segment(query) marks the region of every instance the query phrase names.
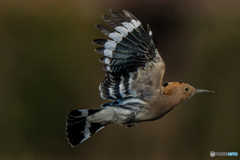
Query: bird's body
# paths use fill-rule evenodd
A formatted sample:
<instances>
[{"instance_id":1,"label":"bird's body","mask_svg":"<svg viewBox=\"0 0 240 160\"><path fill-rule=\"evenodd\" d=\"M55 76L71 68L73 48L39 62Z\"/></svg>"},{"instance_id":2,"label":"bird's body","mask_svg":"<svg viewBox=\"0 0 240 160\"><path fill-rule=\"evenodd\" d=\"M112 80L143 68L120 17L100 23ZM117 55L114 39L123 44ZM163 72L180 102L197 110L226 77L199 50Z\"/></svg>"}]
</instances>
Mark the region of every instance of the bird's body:
<instances>
[{"instance_id":1,"label":"bird's body","mask_svg":"<svg viewBox=\"0 0 240 160\"><path fill-rule=\"evenodd\" d=\"M148 24L148 33L146 33L138 19L130 13L124 10L124 15L110 10L111 13L114 19L104 15L103 18L108 25L115 30L113 30L100 25L96 25L100 31L112 40L97 39L92 42L101 46L95 50L105 56L100 59L100 62L104 63L104 70L107 72L104 79L99 87L101 98L112 101L101 105L101 109L83 109L71 111L68 116L67 123L67 137L71 145L74 146L86 140L92 135L109 124L119 124L128 127L132 127L141 122L159 119L171 110L178 104L189 98L195 94L204 92L211 93L216 93L212 91L196 89L188 84L179 82L170 82L162 85L162 81L165 70L165 64L156 47L151 29Z\"/></svg>"}]
</instances>

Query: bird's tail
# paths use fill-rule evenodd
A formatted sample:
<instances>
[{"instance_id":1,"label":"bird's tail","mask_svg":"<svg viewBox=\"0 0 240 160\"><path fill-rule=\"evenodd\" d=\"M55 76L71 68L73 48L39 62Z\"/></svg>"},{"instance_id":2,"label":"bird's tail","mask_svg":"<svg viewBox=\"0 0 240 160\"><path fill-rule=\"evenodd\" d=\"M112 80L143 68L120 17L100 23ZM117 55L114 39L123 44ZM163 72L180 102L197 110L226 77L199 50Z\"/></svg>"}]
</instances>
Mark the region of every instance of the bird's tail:
<instances>
[{"instance_id":1,"label":"bird's tail","mask_svg":"<svg viewBox=\"0 0 240 160\"><path fill-rule=\"evenodd\" d=\"M80 110L74 110L70 112L69 112L66 124L66 132L68 141L71 145L73 147L83 142L92 136L92 135L100 130L106 126L102 125L98 124L100 123L91 123L87 121L87 117L103 109L82 109Z\"/></svg>"}]
</instances>

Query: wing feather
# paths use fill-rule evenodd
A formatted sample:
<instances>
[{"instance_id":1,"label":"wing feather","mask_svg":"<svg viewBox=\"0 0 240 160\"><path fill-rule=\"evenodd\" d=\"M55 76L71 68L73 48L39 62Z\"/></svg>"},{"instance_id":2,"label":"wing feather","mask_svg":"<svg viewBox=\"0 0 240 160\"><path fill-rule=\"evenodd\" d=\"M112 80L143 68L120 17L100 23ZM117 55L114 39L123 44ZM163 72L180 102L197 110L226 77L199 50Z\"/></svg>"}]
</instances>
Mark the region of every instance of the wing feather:
<instances>
[{"instance_id":1,"label":"wing feather","mask_svg":"<svg viewBox=\"0 0 240 160\"><path fill-rule=\"evenodd\" d=\"M131 98L129 97L140 98L146 100L150 97L154 97L155 94L161 90L162 79L164 74L165 68L165 64L163 60L158 52L155 44L153 35L149 25L147 27L147 33L143 28L140 21L132 14L124 9L123 14L110 10L110 12L113 18L106 15L101 16L104 20L111 28L106 27L102 25L96 25L96 27L105 35L110 39L95 39L92 43L102 46L94 50L104 56L99 61L104 64L103 68L106 72L105 78L101 83L99 87L100 92L103 99L114 100L121 100Z\"/></svg>"}]
</instances>

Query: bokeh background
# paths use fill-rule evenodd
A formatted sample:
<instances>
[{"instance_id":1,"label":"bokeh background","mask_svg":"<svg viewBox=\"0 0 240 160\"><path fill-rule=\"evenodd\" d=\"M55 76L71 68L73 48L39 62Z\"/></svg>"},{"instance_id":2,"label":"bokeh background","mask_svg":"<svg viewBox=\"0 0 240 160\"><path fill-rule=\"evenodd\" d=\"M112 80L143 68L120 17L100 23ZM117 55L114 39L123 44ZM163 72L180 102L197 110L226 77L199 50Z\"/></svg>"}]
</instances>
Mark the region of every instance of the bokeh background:
<instances>
[{"instance_id":1,"label":"bokeh background","mask_svg":"<svg viewBox=\"0 0 240 160\"><path fill-rule=\"evenodd\" d=\"M235 0L157 0L153 1L135 0L73 0L69 1L59 0L17 0L0 0L0 139L0 160L51 160L92 159L105 160L109 159L120 160L124 159L139 160L211 159L209 155L210 151L221 152L240 152L240 98L240 1ZM101 56L93 51L95 47L91 42L94 38L105 38L95 27L95 24L104 24L101 15L105 14L109 15L109 8L119 11L125 9L131 12L143 23L144 27L149 22L155 36L159 50L166 63L167 67L164 82L173 81L186 82L198 88L213 90L219 92L219 96L202 94L198 95L186 102L182 103L161 119L153 122L142 123L132 128L126 128L115 125L110 125L87 141L72 149L65 138L65 122L67 114L71 110L83 108L99 108L101 103L107 102L99 97L98 85L104 77L104 72L98 60Z\"/></svg>"}]
</instances>

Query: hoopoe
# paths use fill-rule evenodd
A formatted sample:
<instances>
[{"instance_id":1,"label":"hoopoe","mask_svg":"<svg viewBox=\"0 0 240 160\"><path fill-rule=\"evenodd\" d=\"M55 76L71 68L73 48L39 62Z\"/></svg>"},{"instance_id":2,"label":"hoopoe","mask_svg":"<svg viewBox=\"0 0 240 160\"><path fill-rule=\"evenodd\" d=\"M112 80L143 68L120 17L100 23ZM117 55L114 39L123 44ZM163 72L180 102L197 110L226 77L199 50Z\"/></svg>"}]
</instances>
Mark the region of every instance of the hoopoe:
<instances>
[{"instance_id":1,"label":"hoopoe","mask_svg":"<svg viewBox=\"0 0 240 160\"><path fill-rule=\"evenodd\" d=\"M165 64L158 51L155 44L153 35L149 25L147 25L147 33L143 28L140 21L133 15L124 9L123 14L110 10L111 14L113 18L105 15L101 16L104 20L112 29L110 29L102 25L96 25L97 28L105 35L109 37L109 39L95 39L93 43L101 46L100 48L96 48L96 52L100 53L104 56L99 60L104 64L104 68L106 74L104 79L99 86L100 94L103 99L110 100L111 102L105 103L98 109L84 109L74 110L68 113L66 130L67 138L71 146L75 146L83 142L99 131L109 124L117 124L128 127L132 127L141 122L157 120L173 109L177 105L193 96L196 93L211 93L216 94L216 92L207 90L197 89L186 83L176 82L169 82L162 85L162 81L165 70Z\"/></svg>"}]
</instances>

